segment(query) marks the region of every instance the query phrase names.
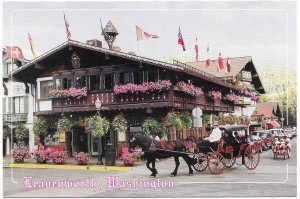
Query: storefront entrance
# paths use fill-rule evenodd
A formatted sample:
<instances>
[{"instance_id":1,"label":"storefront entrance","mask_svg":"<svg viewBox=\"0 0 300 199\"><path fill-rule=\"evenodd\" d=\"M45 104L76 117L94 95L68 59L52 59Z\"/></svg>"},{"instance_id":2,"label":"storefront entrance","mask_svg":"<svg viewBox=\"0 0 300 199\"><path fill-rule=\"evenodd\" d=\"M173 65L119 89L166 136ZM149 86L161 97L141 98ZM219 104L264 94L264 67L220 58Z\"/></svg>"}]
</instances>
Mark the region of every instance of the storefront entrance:
<instances>
[{"instance_id":1,"label":"storefront entrance","mask_svg":"<svg viewBox=\"0 0 300 199\"><path fill-rule=\"evenodd\" d=\"M88 135L84 132L84 128L79 126L73 128L72 137L72 154L74 154L76 152L88 152Z\"/></svg>"}]
</instances>

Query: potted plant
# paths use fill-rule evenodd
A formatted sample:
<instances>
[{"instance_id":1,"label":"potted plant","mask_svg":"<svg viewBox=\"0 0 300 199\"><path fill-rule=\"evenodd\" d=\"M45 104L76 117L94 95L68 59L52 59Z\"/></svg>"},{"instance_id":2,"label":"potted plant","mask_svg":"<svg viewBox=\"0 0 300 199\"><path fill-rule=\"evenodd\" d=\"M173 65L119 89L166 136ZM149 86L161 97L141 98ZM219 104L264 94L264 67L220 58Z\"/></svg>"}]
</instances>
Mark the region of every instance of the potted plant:
<instances>
[{"instance_id":1,"label":"potted plant","mask_svg":"<svg viewBox=\"0 0 300 199\"><path fill-rule=\"evenodd\" d=\"M37 163L45 164L46 163L50 160L50 152L47 150L38 150L34 152L34 156L37 161Z\"/></svg>"},{"instance_id":2,"label":"potted plant","mask_svg":"<svg viewBox=\"0 0 300 199\"><path fill-rule=\"evenodd\" d=\"M64 164L66 161L68 157L67 152L65 151L55 151L51 153L50 156L50 157L53 161L53 163L60 164Z\"/></svg>"},{"instance_id":3,"label":"potted plant","mask_svg":"<svg viewBox=\"0 0 300 199\"><path fill-rule=\"evenodd\" d=\"M43 134L47 133L48 127L48 125L46 119L42 118L39 118L34 122L33 127L33 132L36 134Z\"/></svg>"},{"instance_id":4,"label":"potted plant","mask_svg":"<svg viewBox=\"0 0 300 199\"><path fill-rule=\"evenodd\" d=\"M139 160L140 154L139 152L132 152L134 153L125 152L125 154L124 152L120 158L120 160L123 160L125 166L133 166L137 164L135 163Z\"/></svg>"},{"instance_id":5,"label":"potted plant","mask_svg":"<svg viewBox=\"0 0 300 199\"><path fill-rule=\"evenodd\" d=\"M165 123L168 128L172 128L181 129L182 127L182 122L179 116L179 115L174 112L169 112L166 117L165 119Z\"/></svg>"},{"instance_id":6,"label":"potted plant","mask_svg":"<svg viewBox=\"0 0 300 199\"><path fill-rule=\"evenodd\" d=\"M15 163L24 163L24 159L29 159L30 157L30 153L26 152L28 151L20 150L13 150L12 153L12 155L11 155L14 160Z\"/></svg>"},{"instance_id":7,"label":"potted plant","mask_svg":"<svg viewBox=\"0 0 300 199\"><path fill-rule=\"evenodd\" d=\"M222 96L222 93L218 91L209 91L206 96L207 96L208 99L213 100L221 100Z\"/></svg>"},{"instance_id":8,"label":"potted plant","mask_svg":"<svg viewBox=\"0 0 300 199\"><path fill-rule=\"evenodd\" d=\"M58 121L57 126L57 130L59 133L63 132L63 133L67 132L71 130L72 125L71 121L67 118L66 117L63 117Z\"/></svg>"},{"instance_id":9,"label":"potted plant","mask_svg":"<svg viewBox=\"0 0 300 199\"><path fill-rule=\"evenodd\" d=\"M23 140L29 136L29 130L24 124L20 123L17 125L16 132L16 138L18 141Z\"/></svg>"},{"instance_id":10,"label":"potted plant","mask_svg":"<svg viewBox=\"0 0 300 199\"><path fill-rule=\"evenodd\" d=\"M87 153L82 152L76 153L76 152L74 153L75 161L76 161L78 165L87 165L89 162L91 158L89 154Z\"/></svg>"},{"instance_id":11,"label":"potted plant","mask_svg":"<svg viewBox=\"0 0 300 199\"><path fill-rule=\"evenodd\" d=\"M116 130L118 132L126 132L127 126L127 121L123 114L120 114L116 116L115 117L113 120L112 125Z\"/></svg>"}]
</instances>

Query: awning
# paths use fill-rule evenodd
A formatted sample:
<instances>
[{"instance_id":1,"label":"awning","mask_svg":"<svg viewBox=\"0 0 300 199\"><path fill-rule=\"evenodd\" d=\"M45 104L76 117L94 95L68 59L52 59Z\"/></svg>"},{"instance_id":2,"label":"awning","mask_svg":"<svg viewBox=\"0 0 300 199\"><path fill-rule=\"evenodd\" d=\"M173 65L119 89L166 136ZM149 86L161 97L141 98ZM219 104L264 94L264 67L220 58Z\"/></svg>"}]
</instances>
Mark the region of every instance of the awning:
<instances>
[{"instance_id":1,"label":"awning","mask_svg":"<svg viewBox=\"0 0 300 199\"><path fill-rule=\"evenodd\" d=\"M274 121L270 121L270 123L268 123L268 125L269 129L276 128L280 127L281 126L278 122Z\"/></svg>"}]
</instances>

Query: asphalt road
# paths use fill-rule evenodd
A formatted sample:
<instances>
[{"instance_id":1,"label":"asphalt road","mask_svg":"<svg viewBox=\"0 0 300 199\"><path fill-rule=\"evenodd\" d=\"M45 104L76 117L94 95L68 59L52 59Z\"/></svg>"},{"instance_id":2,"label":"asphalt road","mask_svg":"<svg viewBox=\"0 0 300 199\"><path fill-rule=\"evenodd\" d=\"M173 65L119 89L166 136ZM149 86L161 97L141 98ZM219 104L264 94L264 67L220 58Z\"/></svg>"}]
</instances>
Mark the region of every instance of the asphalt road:
<instances>
[{"instance_id":1,"label":"asphalt road","mask_svg":"<svg viewBox=\"0 0 300 199\"><path fill-rule=\"evenodd\" d=\"M173 159L162 160L157 164L158 174L157 178L153 178L149 177L150 173L144 165L134 167L133 171L100 171L78 170L42 169L16 169L4 168L4 186L3 190L4 197L167 197L165 198L174 197L243 197L280 197L297 196L297 174L296 139L292 139L292 158L285 160L283 158L274 160L272 150L266 151L261 154L260 165L254 170L249 170L241 165L235 165L232 169L227 169L220 175L212 175L208 169L201 173L194 171L194 176L189 176L187 166L182 159L178 172L178 176L174 177L169 177L175 166ZM56 182L60 181L63 188L57 188L58 184L52 183L47 185L56 187L56 188L46 187L46 181ZM77 181L81 183L82 187L78 185L75 189L70 183L76 184ZM241 159L236 162L241 163Z\"/></svg>"}]
</instances>

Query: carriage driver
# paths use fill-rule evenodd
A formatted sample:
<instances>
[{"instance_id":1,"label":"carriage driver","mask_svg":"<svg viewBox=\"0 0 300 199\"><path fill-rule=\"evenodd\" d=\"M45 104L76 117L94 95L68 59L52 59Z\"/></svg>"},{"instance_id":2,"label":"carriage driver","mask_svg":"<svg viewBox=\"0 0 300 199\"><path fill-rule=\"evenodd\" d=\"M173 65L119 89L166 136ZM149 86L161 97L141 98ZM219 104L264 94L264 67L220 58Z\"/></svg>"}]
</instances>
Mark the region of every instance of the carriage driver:
<instances>
[{"instance_id":1,"label":"carriage driver","mask_svg":"<svg viewBox=\"0 0 300 199\"><path fill-rule=\"evenodd\" d=\"M222 136L222 132L221 131L218 127L218 121L215 121L213 124L213 129L211 133L208 137L204 138L204 140L198 141L197 144L199 146L207 146L211 147L213 146L213 142L216 142L220 140Z\"/></svg>"}]
</instances>

